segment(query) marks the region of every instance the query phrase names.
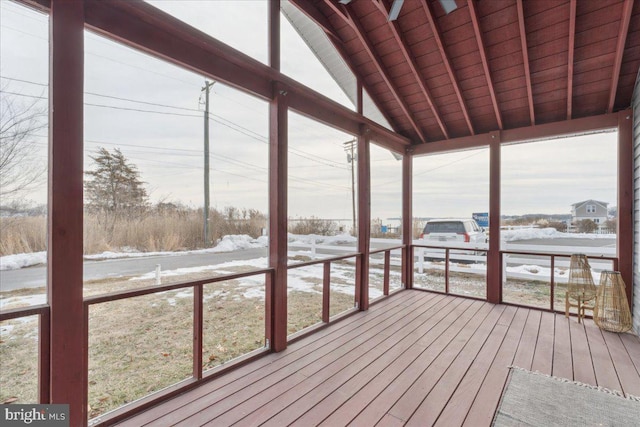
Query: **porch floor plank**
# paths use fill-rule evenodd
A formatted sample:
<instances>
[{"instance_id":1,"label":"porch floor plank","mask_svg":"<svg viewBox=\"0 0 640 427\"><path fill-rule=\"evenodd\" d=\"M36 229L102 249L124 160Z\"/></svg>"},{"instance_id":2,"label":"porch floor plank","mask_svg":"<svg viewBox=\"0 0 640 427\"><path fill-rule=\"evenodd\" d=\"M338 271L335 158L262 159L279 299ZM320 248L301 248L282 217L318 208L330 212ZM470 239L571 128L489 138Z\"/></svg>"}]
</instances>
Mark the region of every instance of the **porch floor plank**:
<instances>
[{"instance_id":1,"label":"porch floor plank","mask_svg":"<svg viewBox=\"0 0 640 427\"><path fill-rule=\"evenodd\" d=\"M284 352L268 355L210 381L121 422L119 426L172 426L176 425L247 426L267 425L384 426L408 425L481 426L490 425L512 365L620 391L636 396L640 395L640 338L630 333L620 335L600 331L590 319L578 325L576 317L566 319L563 315L413 290L400 292L372 306L369 311L358 313L293 343Z\"/></svg>"}]
</instances>

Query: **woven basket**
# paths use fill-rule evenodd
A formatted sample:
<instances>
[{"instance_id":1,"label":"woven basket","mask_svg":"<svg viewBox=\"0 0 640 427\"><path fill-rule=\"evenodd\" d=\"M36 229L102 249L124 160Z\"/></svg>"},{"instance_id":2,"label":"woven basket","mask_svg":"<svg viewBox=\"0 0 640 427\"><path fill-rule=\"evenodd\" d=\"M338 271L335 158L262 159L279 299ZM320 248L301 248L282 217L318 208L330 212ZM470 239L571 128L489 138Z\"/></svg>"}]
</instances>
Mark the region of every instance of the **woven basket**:
<instances>
[{"instance_id":1,"label":"woven basket","mask_svg":"<svg viewBox=\"0 0 640 427\"><path fill-rule=\"evenodd\" d=\"M587 256L583 254L574 254L571 256L569 276L565 298L565 314L568 318L570 307L577 307L578 311L578 322L585 316L585 309L592 309L593 303L589 304L589 302L595 299L597 291L593 278ZM574 304L572 301L576 301Z\"/></svg>"},{"instance_id":2,"label":"woven basket","mask_svg":"<svg viewBox=\"0 0 640 427\"><path fill-rule=\"evenodd\" d=\"M630 310L625 290L625 284L619 272L615 271L602 271L600 283L597 294L593 318L594 322L602 329L616 333L625 332L632 328L632 322Z\"/></svg>"}]
</instances>

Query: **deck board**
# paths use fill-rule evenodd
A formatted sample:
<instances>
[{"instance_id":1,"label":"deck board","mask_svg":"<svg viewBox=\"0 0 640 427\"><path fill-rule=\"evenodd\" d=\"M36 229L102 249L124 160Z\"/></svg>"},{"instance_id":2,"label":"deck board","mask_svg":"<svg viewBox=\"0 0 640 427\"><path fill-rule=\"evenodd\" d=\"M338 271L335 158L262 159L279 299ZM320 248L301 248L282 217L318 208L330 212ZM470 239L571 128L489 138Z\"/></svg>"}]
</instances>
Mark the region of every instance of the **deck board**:
<instances>
[{"instance_id":1,"label":"deck board","mask_svg":"<svg viewBox=\"0 0 640 427\"><path fill-rule=\"evenodd\" d=\"M292 344L283 352L263 357L120 423L120 426L167 425L256 426L260 425L387 426L406 425L479 426L490 425L508 377L509 366L513 365L615 390L636 396L640 395L640 339L634 335L603 332L589 319L579 325L575 317L566 319L563 315L419 291L402 291L371 307Z\"/></svg>"}]
</instances>

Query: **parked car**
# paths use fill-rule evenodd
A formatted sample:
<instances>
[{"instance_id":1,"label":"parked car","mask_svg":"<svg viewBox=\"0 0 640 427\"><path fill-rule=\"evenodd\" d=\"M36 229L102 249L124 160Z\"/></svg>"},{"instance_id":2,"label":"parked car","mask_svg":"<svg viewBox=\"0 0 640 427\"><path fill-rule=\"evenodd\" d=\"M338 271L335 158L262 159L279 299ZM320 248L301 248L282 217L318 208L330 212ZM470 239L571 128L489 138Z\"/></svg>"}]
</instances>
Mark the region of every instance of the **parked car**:
<instances>
[{"instance_id":1,"label":"parked car","mask_svg":"<svg viewBox=\"0 0 640 427\"><path fill-rule=\"evenodd\" d=\"M469 243L487 243L487 236L483 229L479 227L475 220L471 219L435 219L427 221L420 237L423 240L429 241L429 243L442 242L453 242L455 241Z\"/></svg>"},{"instance_id":2,"label":"parked car","mask_svg":"<svg viewBox=\"0 0 640 427\"><path fill-rule=\"evenodd\" d=\"M456 243L454 242L467 243L474 243L480 246L484 245L488 240L487 236L483 228L479 227L475 220L471 219L435 219L427 221L420 237L428 245L438 246L440 242ZM486 255L486 251L469 251L451 250L452 259L462 262L475 262L467 256L482 256ZM433 249L423 253L426 261L440 260L445 256L443 251L441 256L438 249Z\"/></svg>"}]
</instances>

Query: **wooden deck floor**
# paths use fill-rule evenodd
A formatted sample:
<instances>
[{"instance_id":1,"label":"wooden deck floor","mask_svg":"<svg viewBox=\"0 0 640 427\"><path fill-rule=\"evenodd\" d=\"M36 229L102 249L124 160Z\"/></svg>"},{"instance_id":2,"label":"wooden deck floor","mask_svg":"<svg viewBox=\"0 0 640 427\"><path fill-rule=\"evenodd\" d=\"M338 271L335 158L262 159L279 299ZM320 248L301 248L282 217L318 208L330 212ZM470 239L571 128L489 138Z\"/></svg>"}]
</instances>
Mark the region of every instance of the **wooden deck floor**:
<instances>
[{"instance_id":1,"label":"wooden deck floor","mask_svg":"<svg viewBox=\"0 0 640 427\"><path fill-rule=\"evenodd\" d=\"M510 365L621 391L640 397L640 340L634 335L602 332L590 321L579 325L576 319L539 311L417 291L404 291L374 306L367 313L359 313L291 345L282 353L272 354L123 422L121 426L199 426L254 425L397 426L401 425L482 426L490 425L504 386Z\"/></svg>"}]
</instances>

